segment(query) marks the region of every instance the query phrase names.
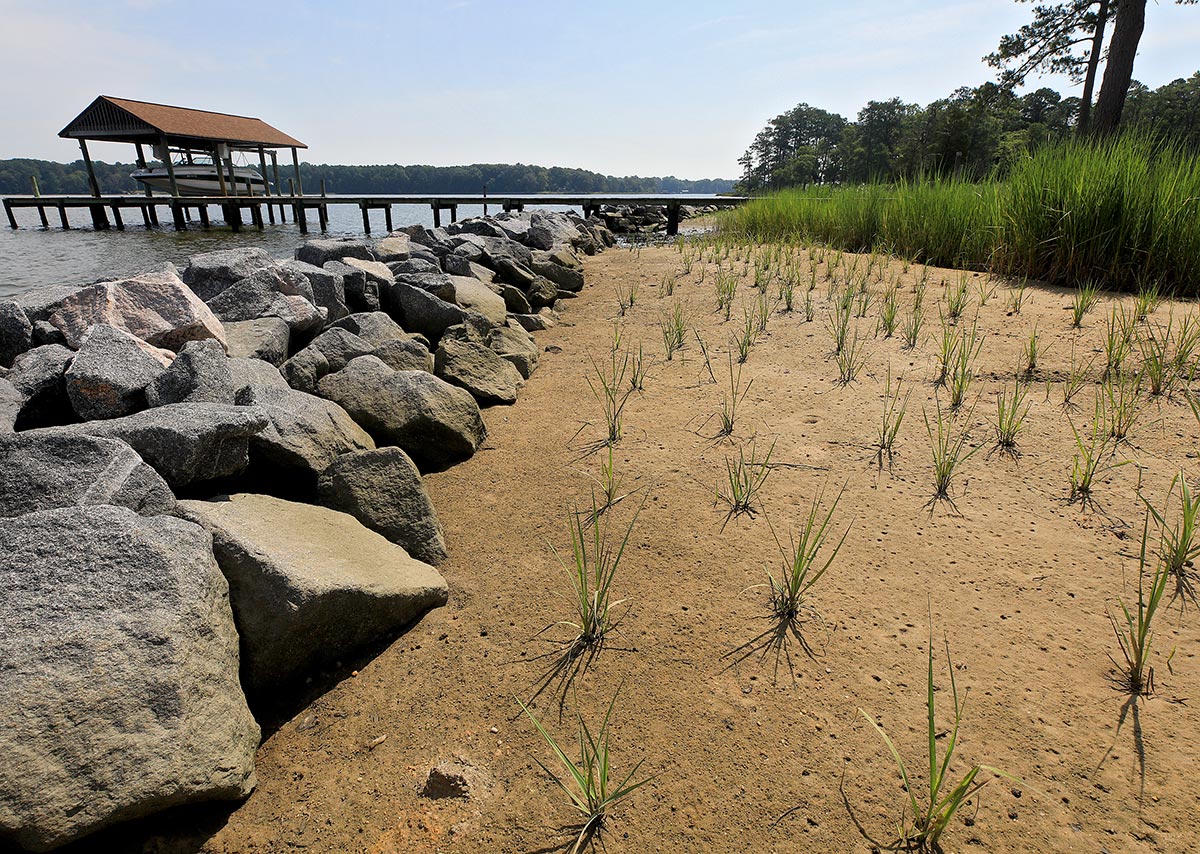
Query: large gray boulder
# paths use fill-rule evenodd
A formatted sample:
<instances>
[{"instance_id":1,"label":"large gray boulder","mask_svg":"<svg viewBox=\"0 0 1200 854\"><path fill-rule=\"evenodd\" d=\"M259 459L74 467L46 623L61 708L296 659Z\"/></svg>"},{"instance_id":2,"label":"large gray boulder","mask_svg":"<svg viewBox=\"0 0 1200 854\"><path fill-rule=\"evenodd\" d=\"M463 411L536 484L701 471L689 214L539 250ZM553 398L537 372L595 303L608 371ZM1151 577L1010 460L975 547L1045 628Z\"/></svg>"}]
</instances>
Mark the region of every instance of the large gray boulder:
<instances>
[{"instance_id":1,"label":"large gray boulder","mask_svg":"<svg viewBox=\"0 0 1200 854\"><path fill-rule=\"evenodd\" d=\"M58 303L57 308L47 320L62 333L69 347L77 348L89 328L97 324L107 324L118 327L156 347L177 351L188 341L213 338L224 344L224 334L221 322L209 307L185 285L173 270L166 269L98 283L78 290Z\"/></svg>"},{"instance_id":2,"label":"large gray boulder","mask_svg":"<svg viewBox=\"0 0 1200 854\"><path fill-rule=\"evenodd\" d=\"M492 330L487 339L487 346L503 358L512 363L523 378L528 379L536 368L540 357L540 349L530 334L516 322L510 322L505 326Z\"/></svg>"},{"instance_id":3,"label":"large gray boulder","mask_svg":"<svg viewBox=\"0 0 1200 854\"><path fill-rule=\"evenodd\" d=\"M386 341L373 349L372 353L389 367L396 371L411 370L417 370L429 372L433 371L433 355L425 345L415 338L407 338Z\"/></svg>"},{"instance_id":4,"label":"large gray boulder","mask_svg":"<svg viewBox=\"0 0 1200 854\"><path fill-rule=\"evenodd\" d=\"M278 264L260 269L231 285L209 301L209 307L222 321L233 322L251 320L264 317L277 317L285 321L292 333L302 333L319 327L323 322L323 317L313 302L314 298L311 285L307 277L293 269Z\"/></svg>"},{"instance_id":5,"label":"large gray boulder","mask_svg":"<svg viewBox=\"0 0 1200 854\"><path fill-rule=\"evenodd\" d=\"M338 371L353 358L372 353L373 345L357 335L342 327L334 327L320 334L307 347L318 350L325 356L329 371Z\"/></svg>"},{"instance_id":6,"label":"large gray boulder","mask_svg":"<svg viewBox=\"0 0 1200 854\"><path fill-rule=\"evenodd\" d=\"M235 401L243 394L245 389L252 387L261 388L275 388L287 390L289 386L279 370L270 364L257 359L247 358L231 358L228 362L234 387Z\"/></svg>"},{"instance_id":7,"label":"large gray boulder","mask_svg":"<svg viewBox=\"0 0 1200 854\"><path fill-rule=\"evenodd\" d=\"M10 367L17 356L33 347L33 325L19 304L13 300L0 301L0 367Z\"/></svg>"},{"instance_id":8,"label":"large gray boulder","mask_svg":"<svg viewBox=\"0 0 1200 854\"><path fill-rule=\"evenodd\" d=\"M582 290L584 283L583 267L577 255L570 248L563 248L556 251L537 251L533 253L532 271L554 283L557 287L567 291L576 292Z\"/></svg>"},{"instance_id":9,"label":"large gray boulder","mask_svg":"<svg viewBox=\"0 0 1200 854\"><path fill-rule=\"evenodd\" d=\"M505 236L515 241L526 243L531 220L532 212L517 212L504 212L495 216L493 220L497 227L501 229Z\"/></svg>"},{"instance_id":10,"label":"large gray boulder","mask_svg":"<svg viewBox=\"0 0 1200 854\"><path fill-rule=\"evenodd\" d=\"M375 260L388 264L406 261L410 256L410 238L405 234L398 233L387 236L374 242L372 250Z\"/></svg>"},{"instance_id":11,"label":"large gray boulder","mask_svg":"<svg viewBox=\"0 0 1200 854\"><path fill-rule=\"evenodd\" d=\"M386 290L394 280L394 276L388 265L380 261L362 259L350 257L341 258L342 263L362 271L369 282L375 283L379 292Z\"/></svg>"},{"instance_id":12,"label":"large gray boulder","mask_svg":"<svg viewBox=\"0 0 1200 854\"><path fill-rule=\"evenodd\" d=\"M444 260L444 269L447 274L474 278L486 283L491 283L495 281L496 275L494 271L483 265L475 262L460 254L450 253Z\"/></svg>"},{"instance_id":13,"label":"large gray boulder","mask_svg":"<svg viewBox=\"0 0 1200 854\"><path fill-rule=\"evenodd\" d=\"M432 341L437 341L448 327L464 323L466 316L464 310L453 302L449 302L419 287L397 280L389 291L394 312L398 309L403 327L410 332L420 333Z\"/></svg>"},{"instance_id":14,"label":"large gray boulder","mask_svg":"<svg viewBox=\"0 0 1200 854\"><path fill-rule=\"evenodd\" d=\"M504 299L478 279L452 275L450 279L454 293L454 302L462 308L472 310L483 316L494 326L503 326L506 321L507 310Z\"/></svg>"},{"instance_id":15,"label":"large gray boulder","mask_svg":"<svg viewBox=\"0 0 1200 854\"><path fill-rule=\"evenodd\" d=\"M216 341L191 341L183 347L169 368L159 374L145 389L147 404L152 407L182 403L202 403L233 404L235 392L232 375L224 350Z\"/></svg>"},{"instance_id":16,"label":"large gray boulder","mask_svg":"<svg viewBox=\"0 0 1200 854\"><path fill-rule=\"evenodd\" d=\"M394 637L430 609L446 603L448 591L444 580L433 567L415 560L399 547L344 513L262 495L242 494L211 501L180 501L181 513L210 530L217 560L229 581L234 613L242 645L242 680L251 696L264 696L296 683L328 663L340 660L364 646Z\"/></svg>"},{"instance_id":17,"label":"large gray boulder","mask_svg":"<svg viewBox=\"0 0 1200 854\"><path fill-rule=\"evenodd\" d=\"M82 420L106 419L124 416L145 408L147 404L146 388L166 370L174 354L151 346L114 326L100 323L87 332L64 375L65 389L74 411ZM220 344L209 338L213 347L220 351Z\"/></svg>"},{"instance_id":18,"label":"large gray boulder","mask_svg":"<svg viewBox=\"0 0 1200 854\"><path fill-rule=\"evenodd\" d=\"M182 804L245 797L254 787L254 754L261 736L239 683L239 641L230 607L228 586L213 557L210 536L195 524L167 516L145 518L124 507L92 506L49 510L0 521L0 646L5 651L0 684L0 837L34 851L47 851L109 825Z\"/></svg>"},{"instance_id":19,"label":"large gray boulder","mask_svg":"<svg viewBox=\"0 0 1200 854\"><path fill-rule=\"evenodd\" d=\"M531 265L532 259L531 250L525 244L509 239L472 236L471 241L481 247L486 264L494 268L499 259L505 258L520 264L527 268Z\"/></svg>"},{"instance_id":20,"label":"large gray boulder","mask_svg":"<svg viewBox=\"0 0 1200 854\"><path fill-rule=\"evenodd\" d=\"M466 389L483 405L496 404L510 404L516 401L518 388L522 382L522 376L512 362L505 359L488 347L466 337L448 335L443 337L435 354L435 374L448 382Z\"/></svg>"},{"instance_id":21,"label":"large gray boulder","mask_svg":"<svg viewBox=\"0 0 1200 854\"><path fill-rule=\"evenodd\" d=\"M20 429L57 424L75 420L65 386L64 374L75 354L63 345L49 344L33 348L17 357L6 378L23 400L15 422L16 429Z\"/></svg>"},{"instance_id":22,"label":"large gray boulder","mask_svg":"<svg viewBox=\"0 0 1200 854\"><path fill-rule=\"evenodd\" d=\"M545 211L537 211L532 213L529 230L526 242L535 249L551 250L561 245L571 245L579 236L579 232L575 225L565 214Z\"/></svg>"},{"instance_id":23,"label":"large gray boulder","mask_svg":"<svg viewBox=\"0 0 1200 854\"><path fill-rule=\"evenodd\" d=\"M320 476L318 487L320 504L353 516L364 525L404 548L413 558L436 565L448 557L443 531L418 469L405 452L396 446L345 454L334 460Z\"/></svg>"},{"instance_id":24,"label":"large gray boulder","mask_svg":"<svg viewBox=\"0 0 1200 854\"><path fill-rule=\"evenodd\" d=\"M370 241L358 239L318 239L309 241L295 251L295 259L321 268L326 262L351 257L367 260L375 260Z\"/></svg>"},{"instance_id":25,"label":"large gray boulder","mask_svg":"<svg viewBox=\"0 0 1200 854\"><path fill-rule=\"evenodd\" d=\"M376 448L373 439L336 403L300 391L252 386L242 392L238 399L239 405L252 405L270 420L265 428L250 439L250 458L252 470L261 480L278 482L280 490L313 494L318 475L342 454Z\"/></svg>"},{"instance_id":26,"label":"large gray boulder","mask_svg":"<svg viewBox=\"0 0 1200 854\"><path fill-rule=\"evenodd\" d=\"M303 275L308 279L313 291L313 300L315 305L326 310L326 322L330 323L344 317L348 312L343 276L334 271L301 261L289 260L280 263L285 267Z\"/></svg>"},{"instance_id":27,"label":"large gray boulder","mask_svg":"<svg viewBox=\"0 0 1200 854\"><path fill-rule=\"evenodd\" d=\"M335 327L347 330L374 347L378 347L387 341L408 338L409 334L385 312L376 311L351 314L331 325Z\"/></svg>"},{"instance_id":28,"label":"large gray boulder","mask_svg":"<svg viewBox=\"0 0 1200 854\"><path fill-rule=\"evenodd\" d=\"M40 321L46 321L54 314L66 299L75 295L85 286L77 284L57 284L37 287L19 292L13 298L31 323L36 325Z\"/></svg>"},{"instance_id":29,"label":"large gray boulder","mask_svg":"<svg viewBox=\"0 0 1200 854\"><path fill-rule=\"evenodd\" d=\"M121 418L55 427L37 431L36 435L89 435L122 440L131 446L143 460L160 473L175 492L195 484L239 474L248 464L249 439L267 427L268 420L264 414L252 408L203 403L184 403L162 406Z\"/></svg>"},{"instance_id":30,"label":"large gray boulder","mask_svg":"<svg viewBox=\"0 0 1200 854\"><path fill-rule=\"evenodd\" d=\"M486 429L477 403L470 393L423 371L394 371L375 356L363 356L353 360L343 370L323 377L318 386L320 395L339 404L381 444L393 444L403 448L424 471L446 467L471 456L486 437Z\"/></svg>"},{"instance_id":31,"label":"large gray boulder","mask_svg":"<svg viewBox=\"0 0 1200 854\"><path fill-rule=\"evenodd\" d=\"M25 402L24 396L5 378L0 378L0 435L13 432L19 413Z\"/></svg>"},{"instance_id":32,"label":"large gray boulder","mask_svg":"<svg viewBox=\"0 0 1200 854\"><path fill-rule=\"evenodd\" d=\"M280 372L290 387L298 391L309 393L316 393L317 384L321 377L325 376L330 371L328 359L321 350L309 347L301 350L283 363L280 367Z\"/></svg>"},{"instance_id":33,"label":"large gray boulder","mask_svg":"<svg viewBox=\"0 0 1200 854\"><path fill-rule=\"evenodd\" d=\"M538 275L534 281L525 291L528 301L532 308L536 310L545 307L552 306L558 298L558 288L551 280Z\"/></svg>"},{"instance_id":34,"label":"large gray boulder","mask_svg":"<svg viewBox=\"0 0 1200 854\"><path fill-rule=\"evenodd\" d=\"M243 247L215 251L192 256L182 274L182 281L204 301L208 301L236 282L249 276L259 269L270 266L274 263L270 255L260 247Z\"/></svg>"},{"instance_id":35,"label":"large gray boulder","mask_svg":"<svg viewBox=\"0 0 1200 854\"><path fill-rule=\"evenodd\" d=\"M286 321L278 317L272 316L243 321L224 323L229 358L256 358L278 366L287 358L290 339L290 330Z\"/></svg>"},{"instance_id":36,"label":"large gray boulder","mask_svg":"<svg viewBox=\"0 0 1200 854\"><path fill-rule=\"evenodd\" d=\"M342 277L345 300L348 310L353 312L379 311L381 294L379 281L368 276L364 270L340 260L332 260L325 263L323 269L334 274Z\"/></svg>"},{"instance_id":37,"label":"large gray boulder","mask_svg":"<svg viewBox=\"0 0 1200 854\"><path fill-rule=\"evenodd\" d=\"M103 504L127 507L143 515L171 514L175 504L174 496L161 477L124 442L89 436L48 436L28 432L0 436L0 518L57 508Z\"/></svg>"}]
</instances>

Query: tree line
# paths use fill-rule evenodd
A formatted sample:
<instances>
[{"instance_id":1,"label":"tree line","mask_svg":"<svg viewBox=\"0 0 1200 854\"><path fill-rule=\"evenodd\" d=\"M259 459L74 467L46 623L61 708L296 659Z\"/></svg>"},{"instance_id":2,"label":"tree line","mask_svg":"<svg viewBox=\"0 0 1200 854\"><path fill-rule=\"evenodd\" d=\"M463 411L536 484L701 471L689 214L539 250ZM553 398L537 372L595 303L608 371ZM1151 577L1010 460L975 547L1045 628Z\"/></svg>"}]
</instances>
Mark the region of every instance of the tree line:
<instances>
[{"instance_id":1,"label":"tree line","mask_svg":"<svg viewBox=\"0 0 1200 854\"><path fill-rule=\"evenodd\" d=\"M897 99L867 102L852 122L840 115L804 103L770 120L738 162L743 167L739 188L751 192L806 185L898 180L922 175L957 176L974 181L1006 168L1048 142L1058 141L1076 132L1082 100L1044 87L1020 96L995 82L976 87L965 87L924 107ZM1125 102L1123 126L1178 141L1200 152L1200 76L1199 72L1152 90L1134 81Z\"/></svg>"},{"instance_id":2,"label":"tree line","mask_svg":"<svg viewBox=\"0 0 1200 854\"><path fill-rule=\"evenodd\" d=\"M961 89L924 107L895 99L869 102L853 121L803 103L768 122L739 161L743 171L739 187L749 192L820 183L887 181L919 175L955 175L971 180L1002 170L1044 144L1070 135L1102 136L1128 126L1200 151L1200 72L1152 90L1132 79L1133 65L1144 28L1147 0L1070 0L1058 3L1016 0L1033 4L1031 19L1015 33L1002 36L997 49L982 60L999 71L997 81ZM1018 96L1015 90L1039 73L1064 74L1082 88L1080 97L1064 97L1047 87ZM1174 0L1178 5L1194 5L1197 0Z\"/></svg>"},{"instance_id":3,"label":"tree line","mask_svg":"<svg viewBox=\"0 0 1200 854\"><path fill-rule=\"evenodd\" d=\"M477 164L452 167L384 165L353 166L303 163L299 166L305 193L317 193L324 178L328 193L355 194L476 194L481 192L521 194L532 193L722 193L731 190L735 182L730 179L685 180L673 177L614 177L582 169L516 164ZM88 195L89 191L86 168L82 160L66 163L33 159L0 160L0 194L26 194L31 192L30 176L36 176L42 194ZM93 161L98 182L103 193L137 193L143 187L129 175L137 165ZM294 177L291 165L280 164L280 181L283 191L288 192L288 179Z\"/></svg>"}]
</instances>

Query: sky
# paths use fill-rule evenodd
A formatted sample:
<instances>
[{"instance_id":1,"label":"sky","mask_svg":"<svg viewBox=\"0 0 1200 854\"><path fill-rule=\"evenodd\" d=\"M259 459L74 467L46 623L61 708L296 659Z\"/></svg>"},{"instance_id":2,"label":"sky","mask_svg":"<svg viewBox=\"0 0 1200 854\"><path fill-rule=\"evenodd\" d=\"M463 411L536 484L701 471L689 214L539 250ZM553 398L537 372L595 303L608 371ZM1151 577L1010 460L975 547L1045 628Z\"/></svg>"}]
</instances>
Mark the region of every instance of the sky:
<instances>
[{"instance_id":1,"label":"sky","mask_svg":"<svg viewBox=\"0 0 1200 854\"><path fill-rule=\"evenodd\" d=\"M615 175L737 178L737 159L769 119L802 101L852 118L866 101L896 97L923 104L994 76L980 58L1029 18L1030 6L1008 0L843 0L834 3L805 0L591 0L341 0L333 2L259 0L0 0L0 156L76 161L79 147L56 134L98 94L256 116L309 144L303 159L320 163L453 165L480 162L515 162L584 168ZM1200 7L1151 2L1134 76L1152 88L1200 70ZM90 153L101 161L132 161L132 147L94 143ZM1068 80L1048 78L1034 83L1078 95Z\"/></svg>"}]
</instances>

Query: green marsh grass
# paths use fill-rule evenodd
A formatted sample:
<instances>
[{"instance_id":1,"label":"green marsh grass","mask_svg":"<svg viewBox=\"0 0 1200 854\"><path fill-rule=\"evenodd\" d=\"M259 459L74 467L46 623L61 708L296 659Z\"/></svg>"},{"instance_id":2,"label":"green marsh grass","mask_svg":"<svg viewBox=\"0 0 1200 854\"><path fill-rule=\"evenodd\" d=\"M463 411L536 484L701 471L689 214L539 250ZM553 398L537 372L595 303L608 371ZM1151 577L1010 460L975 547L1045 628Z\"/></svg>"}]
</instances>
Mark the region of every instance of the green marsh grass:
<instances>
[{"instance_id":1,"label":"green marsh grass","mask_svg":"<svg viewBox=\"0 0 1200 854\"><path fill-rule=\"evenodd\" d=\"M984 772L1018 781L998 769L980 764L971 765L957 781L949 775L955 756L967 695L959 696L948 640L945 647L953 712L952 721L946 730L938 726L936 710L932 629L930 633L926 687L925 685L927 764L922 769L927 775L927 787L921 788L891 738L874 717L860 708L860 713L882 739L897 767L907 800L891 839L876 840L860 823L842 789L843 801L857 829L872 846L882 851L941 851L940 840L958 812L988 781L979 777ZM939 751L938 742L944 740L944 747Z\"/></svg>"},{"instance_id":2,"label":"green marsh grass","mask_svg":"<svg viewBox=\"0 0 1200 854\"><path fill-rule=\"evenodd\" d=\"M961 429L955 430L951 419L944 413L939 400L935 397L935 421L930 421L928 411L924 411L923 415L930 442L933 466L934 494L926 505L932 513L938 501L945 501L952 510L957 510L951 494L961 465L971 458L983 445L968 448L969 428L975 407L969 411Z\"/></svg>"},{"instance_id":3,"label":"green marsh grass","mask_svg":"<svg viewBox=\"0 0 1200 854\"><path fill-rule=\"evenodd\" d=\"M1166 562L1153 560L1147 553L1148 530L1150 513L1146 513L1139 557L1137 602L1132 604L1126 602L1124 598L1118 599L1120 615L1108 614L1117 640L1122 662L1112 659L1118 670L1114 683L1124 692L1134 697L1150 695L1154 693L1154 667L1149 663L1152 648L1154 619L1164 598L1171 575Z\"/></svg>"},{"instance_id":4,"label":"green marsh grass","mask_svg":"<svg viewBox=\"0 0 1200 854\"><path fill-rule=\"evenodd\" d=\"M894 459L896 441L907 410L908 403L911 396L911 388L901 396L901 389L903 385L903 378L898 379L894 385L890 366L889 366L884 390L882 416L877 432L875 444L877 467L882 470L885 460L890 470Z\"/></svg>"},{"instance_id":5,"label":"green marsh grass","mask_svg":"<svg viewBox=\"0 0 1200 854\"><path fill-rule=\"evenodd\" d=\"M740 362L735 370L731 352L728 358L728 372L729 380L728 391L722 394L721 407L718 413L720 423L719 436L731 436L736 426L738 408L748 393L753 383L753 378L742 386L741 377L742 366Z\"/></svg>"},{"instance_id":6,"label":"green marsh grass","mask_svg":"<svg viewBox=\"0 0 1200 854\"><path fill-rule=\"evenodd\" d=\"M747 457L744 447L739 447L736 458L727 456L725 461L726 475L724 481L717 488L716 495L718 502L724 502L728 507L725 524L732 518L742 515L754 516L757 511L758 495L771 471L770 462L775 446L773 442L763 459L759 459L756 444L752 441L750 445L750 455Z\"/></svg>"},{"instance_id":7,"label":"green marsh grass","mask_svg":"<svg viewBox=\"0 0 1200 854\"><path fill-rule=\"evenodd\" d=\"M1029 386L1017 381L1010 392L1007 386L1001 389L997 396L996 405L996 417L993 424L995 435L995 448L1015 458L1019 455L1018 439L1024 428L1030 406L1026 399Z\"/></svg>"},{"instance_id":8,"label":"green marsh grass","mask_svg":"<svg viewBox=\"0 0 1200 854\"><path fill-rule=\"evenodd\" d=\"M844 485L841 491L830 504L828 511L822 514L821 509L824 499L824 489L814 498L797 534L791 538L790 547L786 549L776 540L783 558L782 570L778 579L768 571L768 582L770 589L770 605L773 616L782 623L794 628L809 614L820 617L808 600L808 594L826 573L836 558L849 532L851 525L847 526L837 543L822 557L821 553L832 540L833 518L845 489Z\"/></svg>"},{"instance_id":9,"label":"green marsh grass","mask_svg":"<svg viewBox=\"0 0 1200 854\"><path fill-rule=\"evenodd\" d=\"M525 704L518 699L520 706L551 750L563 772L561 777L535 757L535 761L568 797L568 804L583 820L574 844L570 849L571 854L579 854L604 826L612 809L635 791L653 780L654 776L637 778L644 761L640 759L624 777L618 778L611 773L610 727L617 698L615 694L599 728L594 734L581 716L577 716L577 748L579 760L572 758Z\"/></svg>"},{"instance_id":10,"label":"green marsh grass","mask_svg":"<svg viewBox=\"0 0 1200 854\"><path fill-rule=\"evenodd\" d=\"M854 381L866 363L865 345L860 339L856 325L852 334L846 339L842 349L833 356L839 372L838 385L847 385Z\"/></svg>"},{"instance_id":11,"label":"green marsh grass","mask_svg":"<svg viewBox=\"0 0 1200 854\"><path fill-rule=\"evenodd\" d=\"M1147 281L1188 296L1197 294L1200 278L1200 161L1187 148L1128 132L1102 140L1069 140L1045 146L1015 164L1006 176L973 183L957 178L928 177L885 184L833 188L820 186L785 191L758 200L721 216L721 230L735 239L761 242L799 240L825 243L838 250L861 251L887 247L900 256L931 265L972 269L1072 286L1090 282L1105 290L1133 291Z\"/></svg>"},{"instance_id":12,"label":"green marsh grass","mask_svg":"<svg viewBox=\"0 0 1200 854\"><path fill-rule=\"evenodd\" d=\"M676 301L669 312L663 312L660 317L659 325L667 361L673 360L674 354L685 346L687 322L683 305Z\"/></svg>"},{"instance_id":13,"label":"green marsh grass","mask_svg":"<svg viewBox=\"0 0 1200 854\"><path fill-rule=\"evenodd\" d=\"M1093 502L1094 491L1098 480L1113 470L1129 463L1129 460L1116 460L1112 454L1114 441L1105 425L1102 399L1097 395L1092 423L1087 433L1081 434L1073 422L1068 420L1075 442L1075 452L1069 477L1070 492L1068 502L1077 502L1085 506Z\"/></svg>"},{"instance_id":14,"label":"green marsh grass","mask_svg":"<svg viewBox=\"0 0 1200 854\"><path fill-rule=\"evenodd\" d=\"M1182 470L1172 481L1167 497L1168 504L1179 487L1179 512L1177 518L1169 519L1165 510L1161 512L1147 502L1146 505L1160 531L1160 561L1175 582L1175 596L1194 601L1196 597L1196 574L1195 562L1200 556L1200 545L1197 541L1198 523L1200 516L1200 494L1194 495Z\"/></svg>"},{"instance_id":15,"label":"green marsh grass","mask_svg":"<svg viewBox=\"0 0 1200 854\"><path fill-rule=\"evenodd\" d=\"M1083 319L1095 307L1099 300L1098 287L1095 283L1088 281L1078 285L1073 295L1072 302L1072 327L1081 329Z\"/></svg>"}]
</instances>

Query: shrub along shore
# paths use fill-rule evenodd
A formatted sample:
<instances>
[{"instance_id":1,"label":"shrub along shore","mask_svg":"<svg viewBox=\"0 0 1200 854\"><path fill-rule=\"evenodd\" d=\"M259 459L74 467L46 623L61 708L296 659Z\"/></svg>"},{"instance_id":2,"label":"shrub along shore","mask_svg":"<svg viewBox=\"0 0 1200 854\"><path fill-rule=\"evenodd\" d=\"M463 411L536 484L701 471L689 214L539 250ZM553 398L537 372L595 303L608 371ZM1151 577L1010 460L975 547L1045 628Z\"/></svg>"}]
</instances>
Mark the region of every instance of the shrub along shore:
<instances>
[{"instance_id":1,"label":"shrub along shore","mask_svg":"<svg viewBox=\"0 0 1200 854\"><path fill-rule=\"evenodd\" d=\"M855 187L815 187L783 191L723 215L721 226L726 232L755 241L817 241L848 251L885 251L932 265L973 269L1073 286L1092 284L1105 289L1132 291L1152 285L1181 296L1200 295L1200 160L1192 151L1143 136L1129 135L1099 142L1069 141L1043 149L1015 166L1007 176L977 183L951 178L931 178Z\"/></svg>"}]
</instances>

